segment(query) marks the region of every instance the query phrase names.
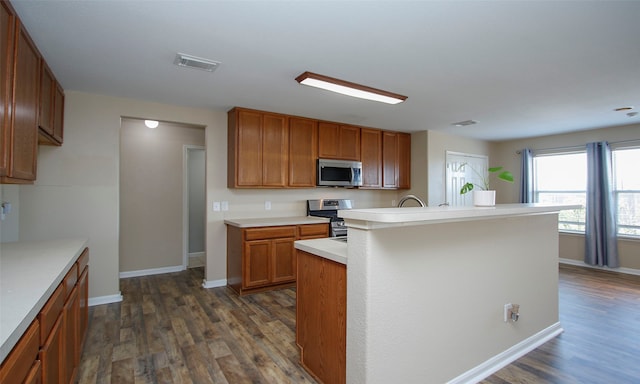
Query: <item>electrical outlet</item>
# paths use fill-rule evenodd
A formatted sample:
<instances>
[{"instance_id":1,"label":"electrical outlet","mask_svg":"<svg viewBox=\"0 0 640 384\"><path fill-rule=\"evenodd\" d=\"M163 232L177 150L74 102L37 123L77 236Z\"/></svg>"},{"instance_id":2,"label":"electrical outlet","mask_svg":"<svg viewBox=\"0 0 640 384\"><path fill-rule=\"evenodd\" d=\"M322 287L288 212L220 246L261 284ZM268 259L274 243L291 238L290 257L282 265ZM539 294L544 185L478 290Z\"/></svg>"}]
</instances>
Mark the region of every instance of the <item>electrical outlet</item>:
<instances>
[{"instance_id":1,"label":"electrical outlet","mask_svg":"<svg viewBox=\"0 0 640 384\"><path fill-rule=\"evenodd\" d=\"M222 211L228 211L229 209L229 205L228 201L222 201L221 205Z\"/></svg>"},{"instance_id":2,"label":"electrical outlet","mask_svg":"<svg viewBox=\"0 0 640 384\"><path fill-rule=\"evenodd\" d=\"M265 201L264 208L265 206L265 210L271 210L271 201Z\"/></svg>"}]
</instances>

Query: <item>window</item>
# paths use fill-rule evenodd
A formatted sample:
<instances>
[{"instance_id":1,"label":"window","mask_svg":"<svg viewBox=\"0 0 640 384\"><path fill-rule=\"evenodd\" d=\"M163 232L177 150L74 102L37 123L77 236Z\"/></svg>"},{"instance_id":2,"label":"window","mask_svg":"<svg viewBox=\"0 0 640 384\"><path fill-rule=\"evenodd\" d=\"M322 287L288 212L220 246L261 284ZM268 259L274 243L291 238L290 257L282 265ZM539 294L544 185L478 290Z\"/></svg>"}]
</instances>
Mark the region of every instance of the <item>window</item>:
<instances>
[{"instance_id":1,"label":"window","mask_svg":"<svg viewBox=\"0 0 640 384\"><path fill-rule=\"evenodd\" d=\"M640 174L637 169L640 164L640 148L619 148L612 151L614 186L614 191L617 207L618 235L629 236L640 236Z\"/></svg>"},{"instance_id":2,"label":"window","mask_svg":"<svg viewBox=\"0 0 640 384\"><path fill-rule=\"evenodd\" d=\"M586 205L587 165L586 152L573 152L571 153L560 153L536 155L533 160L534 186L534 201L541 203L557 204ZM585 208L578 209L561 211L559 215L559 230L570 231L585 233Z\"/></svg>"}]
</instances>

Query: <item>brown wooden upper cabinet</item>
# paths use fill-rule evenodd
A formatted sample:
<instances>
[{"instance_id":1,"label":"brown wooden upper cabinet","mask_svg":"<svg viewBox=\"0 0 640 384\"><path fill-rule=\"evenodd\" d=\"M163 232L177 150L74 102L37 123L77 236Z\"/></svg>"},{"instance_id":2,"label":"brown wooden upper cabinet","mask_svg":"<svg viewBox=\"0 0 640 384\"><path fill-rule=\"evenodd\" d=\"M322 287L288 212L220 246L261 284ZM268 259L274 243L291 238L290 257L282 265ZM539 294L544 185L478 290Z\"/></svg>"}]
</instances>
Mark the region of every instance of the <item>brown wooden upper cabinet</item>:
<instances>
[{"instance_id":1,"label":"brown wooden upper cabinet","mask_svg":"<svg viewBox=\"0 0 640 384\"><path fill-rule=\"evenodd\" d=\"M399 132L394 132L384 131L382 135L383 183L383 188L396 189L406 189L410 188L410 179L411 139L410 134Z\"/></svg>"},{"instance_id":2,"label":"brown wooden upper cabinet","mask_svg":"<svg viewBox=\"0 0 640 384\"><path fill-rule=\"evenodd\" d=\"M49 145L61 145L63 140L63 120L64 98L64 92L56 80L52 72L43 60L41 64L40 81L40 88L39 125L39 143Z\"/></svg>"},{"instance_id":3,"label":"brown wooden upper cabinet","mask_svg":"<svg viewBox=\"0 0 640 384\"><path fill-rule=\"evenodd\" d=\"M2 82L2 120L3 124L0 147L0 183L32 183L36 177L38 132L38 110L39 96L40 54L24 28L8 3L3 1L0 6L2 37L2 70L0 82Z\"/></svg>"},{"instance_id":4,"label":"brown wooden upper cabinet","mask_svg":"<svg viewBox=\"0 0 640 384\"><path fill-rule=\"evenodd\" d=\"M382 188L382 168L383 164L382 157L382 131L377 129L361 128L361 153L363 188Z\"/></svg>"},{"instance_id":5,"label":"brown wooden upper cabinet","mask_svg":"<svg viewBox=\"0 0 640 384\"><path fill-rule=\"evenodd\" d=\"M317 121L310 119L294 117L289 117L289 172L288 185L291 187L304 187L311 188L316 186L316 160L317 158L318 125Z\"/></svg>"},{"instance_id":6,"label":"brown wooden upper cabinet","mask_svg":"<svg viewBox=\"0 0 640 384\"><path fill-rule=\"evenodd\" d=\"M319 122L319 130L318 153L319 158L349 160L360 161L360 127L351 126L325 122Z\"/></svg>"},{"instance_id":7,"label":"brown wooden upper cabinet","mask_svg":"<svg viewBox=\"0 0 640 384\"><path fill-rule=\"evenodd\" d=\"M228 155L228 188L271 188L286 187L288 182L288 128L286 116L238 108L234 108L228 112L228 138L229 142Z\"/></svg>"}]
</instances>

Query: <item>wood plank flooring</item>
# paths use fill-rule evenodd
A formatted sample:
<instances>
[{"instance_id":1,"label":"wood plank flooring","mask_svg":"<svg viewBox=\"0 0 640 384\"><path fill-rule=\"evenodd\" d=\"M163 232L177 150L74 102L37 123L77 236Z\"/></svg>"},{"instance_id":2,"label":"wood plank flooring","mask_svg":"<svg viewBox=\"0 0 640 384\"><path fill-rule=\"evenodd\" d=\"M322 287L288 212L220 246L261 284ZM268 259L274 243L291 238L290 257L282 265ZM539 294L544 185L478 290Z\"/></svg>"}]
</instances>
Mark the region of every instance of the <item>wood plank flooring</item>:
<instances>
[{"instance_id":1,"label":"wood plank flooring","mask_svg":"<svg viewBox=\"0 0 640 384\"><path fill-rule=\"evenodd\" d=\"M83 352L79 375L79 383L316 383L299 365L299 352L295 342L295 289L286 289L249 295L241 298L227 288L202 289L203 269L195 268L179 273L124 279L120 281L124 302L91 307L89 329ZM483 381L482 384L527 383L640 383L640 277L567 266L560 266L560 312L564 333Z\"/></svg>"}]
</instances>

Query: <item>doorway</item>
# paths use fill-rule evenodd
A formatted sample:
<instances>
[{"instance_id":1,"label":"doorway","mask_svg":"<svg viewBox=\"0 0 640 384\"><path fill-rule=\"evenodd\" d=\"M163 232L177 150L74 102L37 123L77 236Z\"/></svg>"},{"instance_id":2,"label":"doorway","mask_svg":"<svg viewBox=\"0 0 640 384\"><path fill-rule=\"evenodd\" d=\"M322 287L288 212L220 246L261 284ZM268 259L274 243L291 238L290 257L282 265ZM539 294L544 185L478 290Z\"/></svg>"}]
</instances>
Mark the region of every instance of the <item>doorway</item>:
<instances>
[{"instance_id":1,"label":"doorway","mask_svg":"<svg viewBox=\"0 0 640 384\"><path fill-rule=\"evenodd\" d=\"M477 182L476 177L471 168L482 170L486 169L488 165L488 157L484 155L479 155L455 152L450 151L446 151L446 185L445 190L446 201L452 206L469 206L473 205L472 194L467 194L461 195L460 190L467 181L473 182ZM462 167L463 164L468 164L468 167Z\"/></svg>"}]
</instances>

